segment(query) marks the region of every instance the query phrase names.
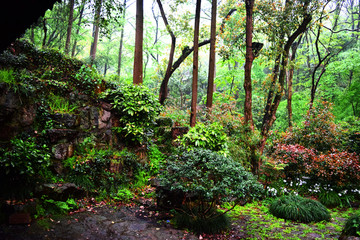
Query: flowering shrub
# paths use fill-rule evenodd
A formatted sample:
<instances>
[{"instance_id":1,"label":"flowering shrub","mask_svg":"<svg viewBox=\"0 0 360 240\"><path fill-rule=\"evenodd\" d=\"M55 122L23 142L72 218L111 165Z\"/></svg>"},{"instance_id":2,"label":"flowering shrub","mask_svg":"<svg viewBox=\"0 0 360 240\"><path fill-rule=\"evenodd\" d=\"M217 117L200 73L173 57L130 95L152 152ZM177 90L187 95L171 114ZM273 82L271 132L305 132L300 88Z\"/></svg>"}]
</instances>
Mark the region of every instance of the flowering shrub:
<instances>
[{"instance_id":1,"label":"flowering shrub","mask_svg":"<svg viewBox=\"0 0 360 240\"><path fill-rule=\"evenodd\" d=\"M336 186L343 186L350 183L360 182L360 165L359 156L355 153L343 152L333 149L328 154L319 154L315 149L309 149L297 144L295 145L287 145L281 144L276 147L273 157L276 162L287 165L283 170L285 176L289 179L295 181L302 176L308 177L316 182L330 184Z\"/></svg>"}]
</instances>

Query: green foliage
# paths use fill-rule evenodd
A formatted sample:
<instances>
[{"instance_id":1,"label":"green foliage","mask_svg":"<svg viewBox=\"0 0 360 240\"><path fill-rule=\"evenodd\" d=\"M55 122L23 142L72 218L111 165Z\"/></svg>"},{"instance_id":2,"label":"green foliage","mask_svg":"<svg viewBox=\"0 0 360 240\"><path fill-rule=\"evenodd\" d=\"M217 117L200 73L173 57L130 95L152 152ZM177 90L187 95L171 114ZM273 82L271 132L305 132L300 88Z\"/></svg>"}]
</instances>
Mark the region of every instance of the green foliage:
<instances>
[{"instance_id":1,"label":"green foliage","mask_svg":"<svg viewBox=\"0 0 360 240\"><path fill-rule=\"evenodd\" d=\"M134 198L134 194L128 189L124 188L125 189L119 189L116 194L112 195L112 197L113 199L121 201L126 203L129 202L130 202L130 200Z\"/></svg>"},{"instance_id":2,"label":"green foliage","mask_svg":"<svg viewBox=\"0 0 360 240\"><path fill-rule=\"evenodd\" d=\"M294 127L293 131L289 133L285 137L283 141L288 144L299 144L307 148L312 148L318 151L322 152L326 152L334 148L341 148L340 133L341 133L339 128L334 122L334 116L331 112L332 108L332 104L328 102L322 102L316 105L310 110L306 116L302 126L298 127Z\"/></svg>"},{"instance_id":3,"label":"green foliage","mask_svg":"<svg viewBox=\"0 0 360 240\"><path fill-rule=\"evenodd\" d=\"M167 163L164 167L166 169L159 176L161 185L172 191L179 191L185 193L184 207L181 211L192 219L200 218L203 223L207 223L211 219L215 219L221 215L213 211L216 205L229 201L235 205L242 201L246 201L261 195L262 191L262 186L256 180L252 174L248 172L238 163L229 158L212 151L205 149L195 149L189 152L187 151L181 151L178 155L170 157Z\"/></svg>"},{"instance_id":4,"label":"green foliage","mask_svg":"<svg viewBox=\"0 0 360 240\"><path fill-rule=\"evenodd\" d=\"M74 199L70 198L66 201L57 201L52 199L48 199L46 195L45 195L41 197L41 201L36 205L36 211L35 218L38 218L43 216L60 214L64 214L72 210L78 209L78 205Z\"/></svg>"},{"instance_id":5,"label":"green foliage","mask_svg":"<svg viewBox=\"0 0 360 240\"><path fill-rule=\"evenodd\" d=\"M156 145L151 145L149 149L148 155L149 163L150 175L155 176L159 173L160 168L165 162L165 160L166 156L162 153L160 151Z\"/></svg>"},{"instance_id":6,"label":"green foliage","mask_svg":"<svg viewBox=\"0 0 360 240\"><path fill-rule=\"evenodd\" d=\"M52 175L49 170L50 160L50 156L48 148L45 144L39 144L35 138L30 137L25 139L15 138L11 140L11 145L6 149L0 149L0 178L2 183L1 194L9 195L8 197L19 197L21 198L29 196L29 195L39 183L44 182Z\"/></svg>"},{"instance_id":7,"label":"green foliage","mask_svg":"<svg viewBox=\"0 0 360 240\"><path fill-rule=\"evenodd\" d=\"M137 161L136 155L130 153L125 150L121 152L115 152L110 149L106 150L101 150L93 148L84 151L80 151L79 154L65 160L64 166L69 170L67 178L71 181L87 190L89 192L99 192L104 190L110 192L108 193L117 191L117 186L127 184L131 181L131 178L135 176L139 169L139 164Z\"/></svg>"},{"instance_id":8,"label":"green foliage","mask_svg":"<svg viewBox=\"0 0 360 240\"><path fill-rule=\"evenodd\" d=\"M304 198L300 196L292 195L288 195L276 199L272 202L269 208L270 213L277 217L300 222L308 223L310 222L329 221L331 217L329 212L320 202L310 199Z\"/></svg>"},{"instance_id":9,"label":"green foliage","mask_svg":"<svg viewBox=\"0 0 360 240\"><path fill-rule=\"evenodd\" d=\"M113 129L121 136L121 137L130 143L136 144L140 144L147 140L146 133L153 124L156 116L160 113L161 107L157 99L153 93L151 93L149 89L141 85L122 85L115 89L109 89L104 92L101 97L111 103L115 114L119 116L120 120L120 126Z\"/></svg>"},{"instance_id":10,"label":"green foliage","mask_svg":"<svg viewBox=\"0 0 360 240\"><path fill-rule=\"evenodd\" d=\"M78 89L82 89L86 93L90 95L93 95L97 88L98 90L99 89L101 84L103 83L101 77L95 68L84 65L82 65L79 70L78 70L74 76L74 80L75 86Z\"/></svg>"},{"instance_id":11,"label":"green foliage","mask_svg":"<svg viewBox=\"0 0 360 240\"><path fill-rule=\"evenodd\" d=\"M355 236L360 237L360 213L356 213L349 218L348 219L345 224L342 234L349 236Z\"/></svg>"},{"instance_id":12,"label":"green foliage","mask_svg":"<svg viewBox=\"0 0 360 240\"><path fill-rule=\"evenodd\" d=\"M48 102L50 109L52 113L60 113L62 114L67 113L71 113L75 111L77 107L70 104L69 100L61 96L53 95L55 94L50 94L49 98L49 102Z\"/></svg>"},{"instance_id":13,"label":"green foliage","mask_svg":"<svg viewBox=\"0 0 360 240\"><path fill-rule=\"evenodd\" d=\"M226 155L228 152L227 146L227 142L228 138L224 131L222 126L219 123L215 122L208 125L201 123L196 124L196 126L191 128L188 133L184 135L178 139L181 145L187 148L187 150L192 150L195 148L202 148L211 150Z\"/></svg>"},{"instance_id":14,"label":"green foliage","mask_svg":"<svg viewBox=\"0 0 360 240\"><path fill-rule=\"evenodd\" d=\"M211 234L215 234L220 233L230 228L231 224L230 219L226 214L222 214L218 209L214 208L208 210L208 214L217 216L213 218L201 218L203 211L202 207L197 207L190 210L185 208L184 212L180 212L176 214L172 221L176 227L189 229L194 232L198 234L204 233ZM191 215L189 214L191 210Z\"/></svg>"},{"instance_id":15,"label":"green foliage","mask_svg":"<svg viewBox=\"0 0 360 240\"><path fill-rule=\"evenodd\" d=\"M334 191L322 191L319 195L319 196L318 200L324 205L329 208L336 207L341 205L341 199L338 193Z\"/></svg>"},{"instance_id":16,"label":"green foliage","mask_svg":"<svg viewBox=\"0 0 360 240\"><path fill-rule=\"evenodd\" d=\"M13 73L13 70L8 70L4 69L3 71L1 68L0 73L0 83L5 83L9 85L15 85L16 83Z\"/></svg>"}]
</instances>

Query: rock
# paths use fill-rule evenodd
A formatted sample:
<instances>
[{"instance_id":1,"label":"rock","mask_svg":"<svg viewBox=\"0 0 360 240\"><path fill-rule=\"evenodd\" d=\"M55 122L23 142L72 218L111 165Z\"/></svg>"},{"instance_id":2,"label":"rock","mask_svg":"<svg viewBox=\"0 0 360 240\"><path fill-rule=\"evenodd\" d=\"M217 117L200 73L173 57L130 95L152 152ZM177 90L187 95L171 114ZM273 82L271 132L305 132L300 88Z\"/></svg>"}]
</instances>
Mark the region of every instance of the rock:
<instances>
[{"instance_id":1,"label":"rock","mask_svg":"<svg viewBox=\"0 0 360 240\"><path fill-rule=\"evenodd\" d=\"M74 151L73 150L74 148L72 143L59 143L61 144L57 144L52 147L52 151L54 155L55 159L62 160L64 160L68 158L69 157L71 157Z\"/></svg>"},{"instance_id":2,"label":"rock","mask_svg":"<svg viewBox=\"0 0 360 240\"><path fill-rule=\"evenodd\" d=\"M77 120L78 116L70 114L63 114L58 113L54 114L50 117L61 127L72 128L76 127L76 125L78 122Z\"/></svg>"},{"instance_id":3,"label":"rock","mask_svg":"<svg viewBox=\"0 0 360 240\"><path fill-rule=\"evenodd\" d=\"M10 225L25 224L30 224L31 222L31 218L29 213L14 213L9 216L9 223Z\"/></svg>"},{"instance_id":4,"label":"rock","mask_svg":"<svg viewBox=\"0 0 360 240\"><path fill-rule=\"evenodd\" d=\"M105 110L110 112L112 108L112 104L102 101L100 101L100 106Z\"/></svg>"},{"instance_id":5,"label":"rock","mask_svg":"<svg viewBox=\"0 0 360 240\"><path fill-rule=\"evenodd\" d=\"M171 130L171 134L173 139L175 139L180 136L182 136L188 132L189 130L189 128L187 127L173 127Z\"/></svg>"},{"instance_id":6,"label":"rock","mask_svg":"<svg viewBox=\"0 0 360 240\"><path fill-rule=\"evenodd\" d=\"M64 183L62 184L43 184L38 191L36 195L38 196L47 195L49 199L52 199L58 201L65 201L70 198L82 198L85 196L85 192L82 188L78 187L73 183Z\"/></svg>"},{"instance_id":7,"label":"rock","mask_svg":"<svg viewBox=\"0 0 360 240\"><path fill-rule=\"evenodd\" d=\"M101 121L107 123L105 122L109 122L111 116L111 112L109 111L103 110L101 118Z\"/></svg>"},{"instance_id":8,"label":"rock","mask_svg":"<svg viewBox=\"0 0 360 240\"><path fill-rule=\"evenodd\" d=\"M34 105L30 105L26 107L23 107L21 110L21 112L20 123L22 127L24 127L29 126L33 124L36 116L36 109Z\"/></svg>"},{"instance_id":9,"label":"rock","mask_svg":"<svg viewBox=\"0 0 360 240\"><path fill-rule=\"evenodd\" d=\"M78 131L70 129L50 129L46 131L46 133L48 136L51 143L56 143L60 141L61 140L66 140L69 142L74 140L78 135Z\"/></svg>"}]
</instances>

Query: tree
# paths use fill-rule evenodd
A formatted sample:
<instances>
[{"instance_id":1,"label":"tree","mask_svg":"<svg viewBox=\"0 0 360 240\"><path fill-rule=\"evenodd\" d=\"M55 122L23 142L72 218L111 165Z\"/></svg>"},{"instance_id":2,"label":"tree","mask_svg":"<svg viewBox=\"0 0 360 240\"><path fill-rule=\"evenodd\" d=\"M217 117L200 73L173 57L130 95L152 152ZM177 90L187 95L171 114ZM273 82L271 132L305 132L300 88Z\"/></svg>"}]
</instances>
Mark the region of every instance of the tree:
<instances>
[{"instance_id":1,"label":"tree","mask_svg":"<svg viewBox=\"0 0 360 240\"><path fill-rule=\"evenodd\" d=\"M139 85L138 84L143 84L143 0L136 0L136 26L135 47L134 61L133 76L133 84Z\"/></svg>"},{"instance_id":2,"label":"tree","mask_svg":"<svg viewBox=\"0 0 360 240\"><path fill-rule=\"evenodd\" d=\"M198 60L199 40L200 19L201 0L197 0L196 5L195 21L194 34L194 43L193 64L193 69L192 90L191 108L190 121L190 126L193 127L196 125L196 121L197 101L197 94L198 88L197 90L198 84L197 86L198 76Z\"/></svg>"},{"instance_id":3,"label":"tree","mask_svg":"<svg viewBox=\"0 0 360 240\"><path fill-rule=\"evenodd\" d=\"M124 0L123 5L123 16L122 14L123 25L121 31L120 41L119 50L118 63L117 74L120 78L121 69L122 53L123 46L124 32L125 19L126 13L126 6L127 0Z\"/></svg>"},{"instance_id":4,"label":"tree","mask_svg":"<svg viewBox=\"0 0 360 240\"><path fill-rule=\"evenodd\" d=\"M271 38L276 44L274 48L275 50L275 62L271 76L269 89L262 122L261 131L261 138L259 146L259 151L261 155L263 153L270 129L275 121L276 119L276 112L284 94L284 89L286 70L289 63L289 56L290 48L297 38L307 30L310 22L311 22L313 13L318 7L318 3L314 2L313 4L309 1L301 2L303 1L292 1L286 0L284 7L278 5L279 9L278 16L268 20L269 28L266 30ZM262 10L266 12L271 15L275 14L273 10L266 9L269 5L263 5ZM259 161L252 171L258 172L261 165L261 159ZM278 24L283 27L278 28ZM268 4L265 1L264 4Z\"/></svg>"},{"instance_id":5,"label":"tree","mask_svg":"<svg viewBox=\"0 0 360 240\"><path fill-rule=\"evenodd\" d=\"M71 35L73 22L74 4L74 0L69 0L69 17L68 22L67 35L65 47L65 53L68 54L69 54L70 47Z\"/></svg>"},{"instance_id":6,"label":"tree","mask_svg":"<svg viewBox=\"0 0 360 240\"><path fill-rule=\"evenodd\" d=\"M253 17L254 0L245 0L246 8L246 55L245 68L244 87L245 91L244 112L244 118L245 124L249 124L253 132L254 129L254 124L252 116L252 88L251 71L252 65L254 58L252 47Z\"/></svg>"},{"instance_id":7,"label":"tree","mask_svg":"<svg viewBox=\"0 0 360 240\"><path fill-rule=\"evenodd\" d=\"M162 5L161 0L157 0L161 15L167 30L171 37L171 48L170 50L168 63L164 79L161 83L159 94L159 101L161 105L164 105L165 100L166 100L168 92L168 84L171 74L173 61L175 52L176 42L176 38L169 24Z\"/></svg>"},{"instance_id":8,"label":"tree","mask_svg":"<svg viewBox=\"0 0 360 240\"><path fill-rule=\"evenodd\" d=\"M82 2L80 6L80 9L78 18L79 18L76 29L76 33L74 41L72 48L71 56L74 57L76 54L77 42L79 34L81 27L82 24L84 11L86 0L82 0Z\"/></svg>"},{"instance_id":9,"label":"tree","mask_svg":"<svg viewBox=\"0 0 360 240\"><path fill-rule=\"evenodd\" d=\"M216 26L217 6L217 0L212 0L211 21L211 28L210 45L209 64L208 81L207 94L206 108L210 109L212 108L213 98L214 87L215 69L215 54L216 34Z\"/></svg>"},{"instance_id":10,"label":"tree","mask_svg":"<svg viewBox=\"0 0 360 240\"><path fill-rule=\"evenodd\" d=\"M93 35L93 40L91 45L90 54L91 64L93 64L95 60L96 56L97 47L98 43L100 26L100 17L102 4L102 0L96 0L95 6L95 10L93 28L93 32L92 37Z\"/></svg>"}]
</instances>

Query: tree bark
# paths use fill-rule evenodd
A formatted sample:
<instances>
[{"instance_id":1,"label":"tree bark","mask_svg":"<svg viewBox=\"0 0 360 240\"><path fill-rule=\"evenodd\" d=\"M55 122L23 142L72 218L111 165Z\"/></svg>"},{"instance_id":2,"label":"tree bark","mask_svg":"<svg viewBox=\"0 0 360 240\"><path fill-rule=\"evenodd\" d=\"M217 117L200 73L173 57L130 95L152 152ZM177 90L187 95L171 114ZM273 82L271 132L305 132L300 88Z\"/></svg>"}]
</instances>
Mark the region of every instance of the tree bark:
<instances>
[{"instance_id":1,"label":"tree bark","mask_svg":"<svg viewBox=\"0 0 360 240\"><path fill-rule=\"evenodd\" d=\"M135 46L134 63L133 74L133 84L137 85L143 83L143 0L137 0L136 3L136 25Z\"/></svg>"},{"instance_id":2,"label":"tree bark","mask_svg":"<svg viewBox=\"0 0 360 240\"><path fill-rule=\"evenodd\" d=\"M253 14L254 0L245 0L246 8L246 56L244 74L245 74L244 79L245 100L244 103L244 118L245 124L249 124L252 131L254 130L254 124L252 114L252 84L251 73L252 65L254 58L252 47L252 43L253 21Z\"/></svg>"},{"instance_id":3,"label":"tree bark","mask_svg":"<svg viewBox=\"0 0 360 240\"><path fill-rule=\"evenodd\" d=\"M43 28L44 34L42 44L42 48L44 48L46 44L47 33L46 18L43 18L42 24L43 22Z\"/></svg>"},{"instance_id":4,"label":"tree bark","mask_svg":"<svg viewBox=\"0 0 360 240\"><path fill-rule=\"evenodd\" d=\"M85 2L87 0L83 0L81 4L79 16L79 20L77 24L76 35L76 37L79 35L80 30L83 17ZM72 50L71 56L74 57L76 54L77 38L76 39L75 37L73 45Z\"/></svg>"},{"instance_id":5,"label":"tree bark","mask_svg":"<svg viewBox=\"0 0 360 240\"><path fill-rule=\"evenodd\" d=\"M193 70L192 91L191 108L190 123L190 127L194 127L196 124L196 115L197 101L198 71L198 59L199 39L200 18L201 0L197 0L196 5L195 21L194 34L194 43L193 64Z\"/></svg>"},{"instance_id":6,"label":"tree bark","mask_svg":"<svg viewBox=\"0 0 360 240\"><path fill-rule=\"evenodd\" d=\"M182 53L180 57L175 61L171 68L170 73L169 75L165 75L165 76L162 81L162 89L160 94L158 95L162 94L162 95L160 102L163 105L166 99L167 95L167 88L169 80L171 76L174 72L189 55L193 52L194 48L194 47L185 46L182 51ZM211 42L209 38L208 40L205 40L199 43L199 47L201 47L210 43ZM226 19L227 18L237 10L235 9L231 9L230 11L224 19ZM225 24L225 20L223 20L220 30L221 32L221 29L224 25ZM165 92L164 93L165 90L163 89L166 89L166 95Z\"/></svg>"},{"instance_id":7,"label":"tree bark","mask_svg":"<svg viewBox=\"0 0 360 240\"><path fill-rule=\"evenodd\" d=\"M293 84L294 66L295 65L292 65L288 72L287 77L288 92L287 101L288 119L288 125L291 130L292 128L292 98L293 92L292 88ZM296 52L299 44L300 44L302 37L302 35L301 35L298 42L297 43L293 43L291 47L291 52L290 61L292 62L295 60L296 56Z\"/></svg>"},{"instance_id":8,"label":"tree bark","mask_svg":"<svg viewBox=\"0 0 360 240\"><path fill-rule=\"evenodd\" d=\"M286 69L288 62L290 47L299 36L306 31L308 25L312 19L312 15L306 14L305 15L302 22L295 32L290 36L285 45L282 52L281 56L278 57L279 61L281 58L281 64L276 64L274 68L276 72L276 69L280 69L278 77L275 71L272 81L272 85L269 91L268 96L268 100L264 115L263 120L261 131L261 140L259 148L260 154L262 154L265 147L265 145L268 135L269 131L273 124L276 119L275 115L280 102L282 97L284 93L284 82L286 73ZM275 89L276 81L278 82L278 87Z\"/></svg>"},{"instance_id":9,"label":"tree bark","mask_svg":"<svg viewBox=\"0 0 360 240\"><path fill-rule=\"evenodd\" d=\"M102 4L102 0L97 0L95 6L95 12L93 30L93 40L91 46L90 52L90 56L91 64L93 64L95 60L96 56L97 47L99 35L99 30L100 26L99 25L100 21L100 17Z\"/></svg>"},{"instance_id":10,"label":"tree bark","mask_svg":"<svg viewBox=\"0 0 360 240\"><path fill-rule=\"evenodd\" d=\"M164 11L162 5L161 0L157 0L161 15L167 30L171 37L171 46L168 63L164 79L163 80L160 87L159 97L159 101L161 105L164 105L168 92L168 84L171 74L172 67L174 56L176 44L176 38L172 30L171 29Z\"/></svg>"},{"instance_id":11,"label":"tree bark","mask_svg":"<svg viewBox=\"0 0 360 240\"><path fill-rule=\"evenodd\" d=\"M213 100L214 85L215 71L215 63L216 65L215 58L216 38L216 26L217 6L217 0L212 0L211 21L210 45L209 64L208 80L207 93L207 97L206 106L209 111L212 108Z\"/></svg>"},{"instance_id":12,"label":"tree bark","mask_svg":"<svg viewBox=\"0 0 360 240\"><path fill-rule=\"evenodd\" d=\"M69 54L70 47L71 35L73 23L74 18L73 20L74 4L74 0L69 0L69 16L68 21L67 34L65 46L65 54Z\"/></svg>"},{"instance_id":13,"label":"tree bark","mask_svg":"<svg viewBox=\"0 0 360 240\"><path fill-rule=\"evenodd\" d=\"M126 14L126 6L127 0L124 0L123 7L123 13L122 18L124 22L121 30L120 41L119 51L118 62L117 74L120 78L121 70L122 54L123 43L124 33L125 18Z\"/></svg>"}]
</instances>

